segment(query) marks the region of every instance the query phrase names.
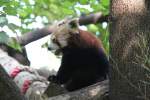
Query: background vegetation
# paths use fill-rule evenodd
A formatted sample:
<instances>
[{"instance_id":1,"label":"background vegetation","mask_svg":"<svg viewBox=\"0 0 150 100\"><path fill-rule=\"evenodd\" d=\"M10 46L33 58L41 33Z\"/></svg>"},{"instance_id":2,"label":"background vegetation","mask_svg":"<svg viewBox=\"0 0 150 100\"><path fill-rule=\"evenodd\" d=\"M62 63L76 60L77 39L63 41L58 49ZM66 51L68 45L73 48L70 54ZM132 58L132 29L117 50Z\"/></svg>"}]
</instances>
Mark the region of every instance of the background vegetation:
<instances>
[{"instance_id":1,"label":"background vegetation","mask_svg":"<svg viewBox=\"0 0 150 100\"><path fill-rule=\"evenodd\" d=\"M97 12L101 12L106 15L109 13L109 0L1 0L0 3L0 42L7 42L10 36L8 33L11 32L15 35L13 36L19 36L26 33L27 32L35 30L38 28L42 27L41 26L37 27L34 27L37 22L41 24L43 26L51 24L56 21L64 19L66 17L76 17L88 15L88 14ZM109 50L109 46L108 37L109 36L108 27L107 23L99 23L97 24L92 24L85 26L89 29L88 30L96 34L102 41L107 52L108 54ZM11 46L18 49L19 47L19 45L14 41L8 44L12 45ZM20 23L16 23L16 20L19 20ZM12 17L11 19L9 18Z\"/></svg>"}]
</instances>

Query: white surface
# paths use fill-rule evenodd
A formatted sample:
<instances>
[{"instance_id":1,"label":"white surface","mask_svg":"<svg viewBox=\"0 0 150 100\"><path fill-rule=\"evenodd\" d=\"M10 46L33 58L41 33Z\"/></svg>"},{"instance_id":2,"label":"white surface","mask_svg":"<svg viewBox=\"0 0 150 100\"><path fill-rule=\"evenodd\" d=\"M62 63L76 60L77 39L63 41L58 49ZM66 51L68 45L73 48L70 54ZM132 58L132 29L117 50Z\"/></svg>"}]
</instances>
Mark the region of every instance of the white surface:
<instances>
[{"instance_id":1,"label":"white surface","mask_svg":"<svg viewBox=\"0 0 150 100\"><path fill-rule=\"evenodd\" d=\"M51 69L49 70L53 69L57 71L60 65L60 59L56 58L56 56L54 54L47 50L47 48L41 48L41 44L42 45L46 42L48 41L49 37L48 35L47 37L45 37L39 40L33 42L25 46L26 48L28 57L31 62L31 67L34 68L38 69L39 68L44 67L48 67L48 69Z\"/></svg>"}]
</instances>

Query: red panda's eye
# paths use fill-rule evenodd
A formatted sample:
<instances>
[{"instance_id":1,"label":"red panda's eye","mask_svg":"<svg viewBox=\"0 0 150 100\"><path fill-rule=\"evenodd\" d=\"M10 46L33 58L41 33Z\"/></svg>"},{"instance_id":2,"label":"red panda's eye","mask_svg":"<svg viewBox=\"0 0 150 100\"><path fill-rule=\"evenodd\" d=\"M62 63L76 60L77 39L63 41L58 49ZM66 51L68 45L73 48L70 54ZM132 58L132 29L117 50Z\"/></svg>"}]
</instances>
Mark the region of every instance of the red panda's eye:
<instances>
[{"instance_id":1,"label":"red panda's eye","mask_svg":"<svg viewBox=\"0 0 150 100\"><path fill-rule=\"evenodd\" d=\"M60 23L57 25L60 26L66 23L64 22Z\"/></svg>"},{"instance_id":2,"label":"red panda's eye","mask_svg":"<svg viewBox=\"0 0 150 100\"><path fill-rule=\"evenodd\" d=\"M54 37L52 40L55 44L57 41Z\"/></svg>"},{"instance_id":3,"label":"red panda's eye","mask_svg":"<svg viewBox=\"0 0 150 100\"><path fill-rule=\"evenodd\" d=\"M58 24L58 26L61 26L61 24Z\"/></svg>"}]
</instances>

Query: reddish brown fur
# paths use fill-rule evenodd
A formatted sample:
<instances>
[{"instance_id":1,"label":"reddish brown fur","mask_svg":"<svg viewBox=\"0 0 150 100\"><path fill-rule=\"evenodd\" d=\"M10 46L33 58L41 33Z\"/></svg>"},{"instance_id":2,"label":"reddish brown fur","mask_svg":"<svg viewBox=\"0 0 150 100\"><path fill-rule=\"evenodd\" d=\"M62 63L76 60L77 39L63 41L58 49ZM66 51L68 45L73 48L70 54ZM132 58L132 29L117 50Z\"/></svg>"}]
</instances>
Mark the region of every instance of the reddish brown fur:
<instances>
[{"instance_id":1,"label":"reddish brown fur","mask_svg":"<svg viewBox=\"0 0 150 100\"><path fill-rule=\"evenodd\" d=\"M71 33L74 34L70 37L69 42L70 44L68 45L72 46L83 47L81 48L85 47L84 48L94 47L98 49L102 48L101 49L105 52L105 51L102 44L101 40L100 40L97 38L91 33L87 31L84 31L79 29L79 34L77 34Z\"/></svg>"},{"instance_id":2,"label":"reddish brown fur","mask_svg":"<svg viewBox=\"0 0 150 100\"><path fill-rule=\"evenodd\" d=\"M64 84L65 88L69 91L73 91L90 85L103 80L107 78L109 63L103 47L101 41L96 38L92 33L78 29L78 27L71 27L71 29L70 30L66 24L66 26L64 25L53 35L57 36L59 35L63 40L65 36L65 40L67 43L67 45L59 49L62 51L62 58L61 65L58 71L56 76L50 76L49 79L52 83L53 82L60 84ZM61 44L63 42L61 41L57 41Z\"/></svg>"}]
</instances>

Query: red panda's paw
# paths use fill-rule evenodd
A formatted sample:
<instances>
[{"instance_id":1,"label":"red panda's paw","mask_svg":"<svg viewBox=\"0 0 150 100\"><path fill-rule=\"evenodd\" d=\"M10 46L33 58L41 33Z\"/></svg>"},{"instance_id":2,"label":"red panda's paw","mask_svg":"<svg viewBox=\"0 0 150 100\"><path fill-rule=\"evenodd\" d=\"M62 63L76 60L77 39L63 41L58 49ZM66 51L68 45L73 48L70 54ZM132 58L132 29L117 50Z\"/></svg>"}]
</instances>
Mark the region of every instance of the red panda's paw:
<instances>
[{"instance_id":1,"label":"red panda's paw","mask_svg":"<svg viewBox=\"0 0 150 100\"><path fill-rule=\"evenodd\" d=\"M48 77L48 81L55 83L59 83L56 76L54 75L52 75Z\"/></svg>"}]
</instances>

